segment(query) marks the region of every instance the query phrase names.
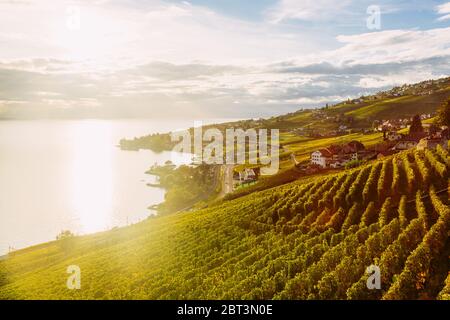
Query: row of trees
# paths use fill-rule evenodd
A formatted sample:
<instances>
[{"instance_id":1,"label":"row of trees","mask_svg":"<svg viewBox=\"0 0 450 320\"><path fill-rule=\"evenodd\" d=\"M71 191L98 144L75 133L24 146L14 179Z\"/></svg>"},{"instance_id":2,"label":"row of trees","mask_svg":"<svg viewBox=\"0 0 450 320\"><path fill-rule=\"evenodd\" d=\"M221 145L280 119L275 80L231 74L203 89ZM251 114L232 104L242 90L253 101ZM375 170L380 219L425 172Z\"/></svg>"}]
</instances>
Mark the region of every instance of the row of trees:
<instances>
[{"instance_id":1,"label":"row of trees","mask_svg":"<svg viewBox=\"0 0 450 320\"><path fill-rule=\"evenodd\" d=\"M407 259L405 266L398 278L382 298L391 300L396 299L416 299L424 292L431 277L436 276L434 272L437 268L437 262L443 253L442 251L448 241L448 234L450 230L450 208L442 203L438 196L437 196L433 189L430 194L431 199L434 206L440 215L438 220L427 233L420 244Z\"/></svg>"}]
</instances>

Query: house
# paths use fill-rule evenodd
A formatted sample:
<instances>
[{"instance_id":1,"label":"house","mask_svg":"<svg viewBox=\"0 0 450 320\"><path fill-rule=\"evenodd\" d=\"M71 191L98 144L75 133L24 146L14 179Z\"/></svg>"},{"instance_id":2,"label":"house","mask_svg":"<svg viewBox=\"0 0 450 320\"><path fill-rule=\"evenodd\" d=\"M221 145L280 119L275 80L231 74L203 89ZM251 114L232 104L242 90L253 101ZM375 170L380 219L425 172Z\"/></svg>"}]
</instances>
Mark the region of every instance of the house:
<instances>
[{"instance_id":1,"label":"house","mask_svg":"<svg viewBox=\"0 0 450 320\"><path fill-rule=\"evenodd\" d=\"M421 120L426 120L431 118L431 114L424 114L420 115Z\"/></svg>"},{"instance_id":2,"label":"house","mask_svg":"<svg viewBox=\"0 0 450 320\"><path fill-rule=\"evenodd\" d=\"M320 166L322 168L330 167L334 168L338 168L343 166L347 163L351 161L360 159L362 155L366 152L365 146L361 142L357 141L352 141L342 146L338 145L333 145L327 148L321 149L312 153L311 156L311 164Z\"/></svg>"},{"instance_id":3,"label":"house","mask_svg":"<svg viewBox=\"0 0 450 320\"><path fill-rule=\"evenodd\" d=\"M354 140L341 147L343 148L344 153L356 153L365 151L365 146L361 142Z\"/></svg>"},{"instance_id":4,"label":"house","mask_svg":"<svg viewBox=\"0 0 450 320\"><path fill-rule=\"evenodd\" d=\"M366 151L365 147L361 142L357 141L351 141L343 146L339 156L338 160L347 160L346 162L355 160L359 160Z\"/></svg>"},{"instance_id":5,"label":"house","mask_svg":"<svg viewBox=\"0 0 450 320\"><path fill-rule=\"evenodd\" d=\"M417 146L418 145L420 140L428 136L425 132L416 132L403 137L402 139L398 141L396 145L395 144L394 149L398 151L411 149Z\"/></svg>"},{"instance_id":6,"label":"house","mask_svg":"<svg viewBox=\"0 0 450 320\"><path fill-rule=\"evenodd\" d=\"M418 145L418 141L414 139L405 138L401 140L395 145L394 149L399 151L412 149Z\"/></svg>"},{"instance_id":7,"label":"house","mask_svg":"<svg viewBox=\"0 0 450 320\"><path fill-rule=\"evenodd\" d=\"M403 135L395 131L391 131L386 133L386 137L385 140L392 142L401 140L403 137Z\"/></svg>"},{"instance_id":8,"label":"house","mask_svg":"<svg viewBox=\"0 0 450 320\"><path fill-rule=\"evenodd\" d=\"M235 172L233 176L234 184L236 185L240 185L249 183L257 181L259 172L259 169L255 169L247 168L242 171L239 172Z\"/></svg>"},{"instance_id":9,"label":"house","mask_svg":"<svg viewBox=\"0 0 450 320\"><path fill-rule=\"evenodd\" d=\"M448 140L447 139L439 138L428 137L426 138L421 139L417 145L417 149L420 150L430 149L434 149L439 145L440 145L444 148L447 149L448 144Z\"/></svg>"},{"instance_id":10,"label":"house","mask_svg":"<svg viewBox=\"0 0 450 320\"><path fill-rule=\"evenodd\" d=\"M406 136L405 136L400 140L397 143L394 147L394 150L400 151L404 150L408 150L416 147L418 144L421 138L414 137L410 135Z\"/></svg>"},{"instance_id":11,"label":"house","mask_svg":"<svg viewBox=\"0 0 450 320\"><path fill-rule=\"evenodd\" d=\"M448 141L449 135L448 128L437 132L420 140L417 146L417 149L422 150L429 149L433 149L440 145L447 150L448 146Z\"/></svg>"},{"instance_id":12,"label":"house","mask_svg":"<svg viewBox=\"0 0 450 320\"><path fill-rule=\"evenodd\" d=\"M330 161L332 157L332 153L327 149L323 149L316 151L311 154L311 164L320 166L322 168L326 168L327 166L327 162L329 162Z\"/></svg>"},{"instance_id":13,"label":"house","mask_svg":"<svg viewBox=\"0 0 450 320\"><path fill-rule=\"evenodd\" d=\"M245 182L249 182L257 180L256 179L256 174L254 170L252 169L245 169L244 172L241 172L241 181Z\"/></svg>"},{"instance_id":14,"label":"house","mask_svg":"<svg viewBox=\"0 0 450 320\"><path fill-rule=\"evenodd\" d=\"M346 167L344 166L352 160L347 158L346 159L336 160L334 160L329 163L329 167L332 168L336 169L344 167Z\"/></svg>"},{"instance_id":15,"label":"house","mask_svg":"<svg viewBox=\"0 0 450 320\"><path fill-rule=\"evenodd\" d=\"M442 137L441 138L449 140L450 138L450 131L448 127L444 126L442 126L440 131L436 133L438 137Z\"/></svg>"}]
</instances>

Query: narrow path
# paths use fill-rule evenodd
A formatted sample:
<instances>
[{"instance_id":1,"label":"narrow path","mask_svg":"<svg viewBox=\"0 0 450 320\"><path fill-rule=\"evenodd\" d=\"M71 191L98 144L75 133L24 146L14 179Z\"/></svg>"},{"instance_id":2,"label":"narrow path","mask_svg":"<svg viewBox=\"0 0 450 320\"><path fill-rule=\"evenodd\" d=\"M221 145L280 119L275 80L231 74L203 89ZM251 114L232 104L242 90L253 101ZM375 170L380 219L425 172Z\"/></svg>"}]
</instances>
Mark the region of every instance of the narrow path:
<instances>
[{"instance_id":1,"label":"narrow path","mask_svg":"<svg viewBox=\"0 0 450 320\"><path fill-rule=\"evenodd\" d=\"M222 167L223 173L222 190L220 196L220 198L222 198L226 195L232 192L233 192L233 175L234 165L223 165Z\"/></svg>"}]
</instances>

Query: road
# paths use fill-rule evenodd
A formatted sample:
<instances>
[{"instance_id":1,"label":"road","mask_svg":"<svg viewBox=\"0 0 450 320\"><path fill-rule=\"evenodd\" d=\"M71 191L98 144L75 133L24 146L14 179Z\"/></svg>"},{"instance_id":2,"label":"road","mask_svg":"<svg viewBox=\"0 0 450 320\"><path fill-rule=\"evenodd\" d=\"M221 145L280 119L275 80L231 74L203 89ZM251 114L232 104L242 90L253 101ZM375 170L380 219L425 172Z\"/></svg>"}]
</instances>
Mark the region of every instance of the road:
<instances>
[{"instance_id":1,"label":"road","mask_svg":"<svg viewBox=\"0 0 450 320\"><path fill-rule=\"evenodd\" d=\"M223 178L221 195L219 196L223 197L227 194L231 193L233 190L233 173L234 165L224 165L222 166L223 170Z\"/></svg>"}]
</instances>

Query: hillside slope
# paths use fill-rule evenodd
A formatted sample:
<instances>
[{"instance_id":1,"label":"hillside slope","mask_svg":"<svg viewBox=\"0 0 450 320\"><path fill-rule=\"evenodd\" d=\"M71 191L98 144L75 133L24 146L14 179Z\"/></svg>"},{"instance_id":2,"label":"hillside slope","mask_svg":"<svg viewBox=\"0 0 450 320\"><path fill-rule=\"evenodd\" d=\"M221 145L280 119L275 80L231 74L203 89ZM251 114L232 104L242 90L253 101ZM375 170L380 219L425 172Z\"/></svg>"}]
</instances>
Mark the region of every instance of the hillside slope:
<instances>
[{"instance_id":1,"label":"hillside slope","mask_svg":"<svg viewBox=\"0 0 450 320\"><path fill-rule=\"evenodd\" d=\"M396 88L379 94L342 102L335 105L317 109L301 110L283 115L271 117L270 119L252 119L204 126L205 129L213 127L223 131L228 128L236 128L247 129L251 128L262 129L279 129L281 133L282 145L288 145L294 149L301 149L306 142L318 140L315 134L323 134L328 137L330 132L337 131L343 125L354 134L371 129L374 121L411 118L418 114L434 114L443 103L450 98L450 78L436 79L430 83L424 82L408 86L405 90L398 91L402 88ZM162 133L135 138L130 140L124 139L120 141L121 149L128 150L150 149L155 151L172 150L175 144L171 139L169 134Z\"/></svg>"},{"instance_id":2,"label":"hillside slope","mask_svg":"<svg viewBox=\"0 0 450 320\"><path fill-rule=\"evenodd\" d=\"M448 188L450 157L447 151L440 148L436 151L410 151L350 171L293 183L251 195L204 210L154 218L133 226L98 234L54 242L16 252L0 263L0 299L270 299L389 299L448 298L448 282L450 245L449 237L450 219ZM365 269L372 264L379 265L382 276L382 290L367 290ZM66 285L67 275L66 270L69 265L77 265L81 268L82 290L67 290Z\"/></svg>"},{"instance_id":3,"label":"hillside slope","mask_svg":"<svg viewBox=\"0 0 450 320\"><path fill-rule=\"evenodd\" d=\"M344 113L347 115L354 116L360 119L368 118L377 119L394 119L398 117L398 115L403 115L407 118L412 117L416 114L431 113L435 112L440 105L450 97L450 89L444 89L436 92L431 95L423 96L405 96L397 98L390 98L377 102L369 103L365 105L361 105L354 110Z\"/></svg>"}]
</instances>

